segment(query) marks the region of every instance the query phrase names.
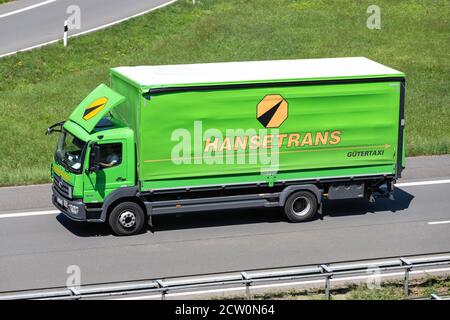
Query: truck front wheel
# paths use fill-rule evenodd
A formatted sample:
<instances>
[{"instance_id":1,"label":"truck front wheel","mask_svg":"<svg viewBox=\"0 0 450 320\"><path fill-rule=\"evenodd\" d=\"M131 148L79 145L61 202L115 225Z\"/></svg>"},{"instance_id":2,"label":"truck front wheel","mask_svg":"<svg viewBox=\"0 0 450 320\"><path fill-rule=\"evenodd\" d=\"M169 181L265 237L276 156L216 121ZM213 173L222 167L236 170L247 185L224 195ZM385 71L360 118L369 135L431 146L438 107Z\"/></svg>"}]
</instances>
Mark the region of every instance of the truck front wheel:
<instances>
[{"instance_id":1,"label":"truck front wheel","mask_svg":"<svg viewBox=\"0 0 450 320\"><path fill-rule=\"evenodd\" d=\"M288 219L292 222L301 222L310 220L317 212L317 200L315 196L311 193L307 191L299 191L290 195L286 201L284 207L285 214Z\"/></svg>"},{"instance_id":2,"label":"truck front wheel","mask_svg":"<svg viewBox=\"0 0 450 320\"><path fill-rule=\"evenodd\" d=\"M145 216L144 212L141 207L137 204L133 202L124 202L119 204L114 208L112 210L109 216L108 221L109 225L113 232L115 234L119 236L132 235L139 233L142 229L144 225L145 220Z\"/></svg>"}]
</instances>

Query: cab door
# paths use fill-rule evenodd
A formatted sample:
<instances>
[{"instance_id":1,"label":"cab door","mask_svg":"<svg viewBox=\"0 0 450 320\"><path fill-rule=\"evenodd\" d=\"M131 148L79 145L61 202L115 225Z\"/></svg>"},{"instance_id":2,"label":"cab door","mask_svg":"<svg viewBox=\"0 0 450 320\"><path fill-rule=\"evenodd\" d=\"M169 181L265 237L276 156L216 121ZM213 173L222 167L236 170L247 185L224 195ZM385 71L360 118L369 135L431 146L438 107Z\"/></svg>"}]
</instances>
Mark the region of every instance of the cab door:
<instances>
[{"instance_id":1,"label":"cab door","mask_svg":"<svg viewBox=\"0 0 450 320\"><path fill-rule=\"evenodd\" d=\"M127 147L126 140L110 140L97 142L100 149L100 163L99 170L94 172L87 172L84 176L84 187L85 185L84 200L86 203L93 202L102 202L108 194L118 188L130 185L130 178L127 173ZM92 161L92 148L89 148L89 161Z\"/></svg>"}]
</instances>

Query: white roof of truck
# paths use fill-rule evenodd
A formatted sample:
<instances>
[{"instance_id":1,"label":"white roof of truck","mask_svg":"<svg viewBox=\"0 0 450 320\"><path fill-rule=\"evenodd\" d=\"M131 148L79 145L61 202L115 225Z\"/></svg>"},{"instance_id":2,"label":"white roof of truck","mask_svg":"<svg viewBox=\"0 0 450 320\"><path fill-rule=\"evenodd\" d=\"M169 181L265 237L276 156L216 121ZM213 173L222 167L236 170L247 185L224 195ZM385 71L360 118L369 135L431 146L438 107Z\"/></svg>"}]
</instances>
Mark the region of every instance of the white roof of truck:
<instances>
[{"instance_id":1,"label":"white roof of truck","mask_svg":"<svg viewBox=\"0 0 450 320\"><path fill-rule=\"evenodd\" d=\"M290 80L338 78L361 78L387 76L404 76L403 73L366 58L362 57L349 57L345 58L332 58L285 60L213 63L146 66L120 67L111 69L141 86L148 87L174 85L185 85L219 83L231 83L276 80Z\"/></svg>"}]
</instances>

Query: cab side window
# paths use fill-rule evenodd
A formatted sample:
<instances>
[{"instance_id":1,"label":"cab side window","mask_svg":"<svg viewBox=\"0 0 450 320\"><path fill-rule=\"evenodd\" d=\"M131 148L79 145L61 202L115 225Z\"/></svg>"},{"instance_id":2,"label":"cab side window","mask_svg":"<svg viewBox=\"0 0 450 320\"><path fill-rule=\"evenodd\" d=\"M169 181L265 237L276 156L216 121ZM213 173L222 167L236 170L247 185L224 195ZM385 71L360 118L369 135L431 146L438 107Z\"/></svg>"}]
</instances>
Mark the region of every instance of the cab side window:
<instances>
[{"instance_id":1,"label":"cab side window","mask_svg":"<svg viewBox=\"0 0 450 320\"><path fill-rule=\"evenodd\" d=\"M101 144L100 147L100 161L99 163L102 168L108 168L120 165L122 162L122 144L120 143L112 143L110 144Z\"/></svg>"}]
</instances>

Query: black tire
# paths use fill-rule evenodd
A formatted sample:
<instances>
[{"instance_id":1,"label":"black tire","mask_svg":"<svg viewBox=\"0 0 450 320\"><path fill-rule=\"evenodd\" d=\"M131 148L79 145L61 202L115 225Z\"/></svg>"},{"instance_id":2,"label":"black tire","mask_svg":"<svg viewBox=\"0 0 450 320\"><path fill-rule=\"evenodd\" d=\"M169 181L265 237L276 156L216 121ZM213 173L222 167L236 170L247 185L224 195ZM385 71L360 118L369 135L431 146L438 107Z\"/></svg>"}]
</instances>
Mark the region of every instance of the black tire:
<instances>
[{"instance_id":1,"label":"black tire","mask_svg":"<svg viewBox=\"0 0 450 320\"><path fill-rule=\"evenodd\" d=\"M306 191L298 191L290 195L286 201L284 206L284 210L285 214L289 221L294 222L302 222L307 221L312 219L317 212L318 203L315 195L310 192Z\"/></svg>"},{"instance_id":2,"label":"black tire","mask_svg":"<svg viewBox=\"0 0 450 320\"><path fill-rule=\"evenodd\" d=\"M138 234L143 228L145 221L145 215L143 209L137 203L131 202L124 202L119 204L114 208L112 210L108 218L108 223L110 227L115 235L122 236Z\"/></svg>"}]
</instances>

